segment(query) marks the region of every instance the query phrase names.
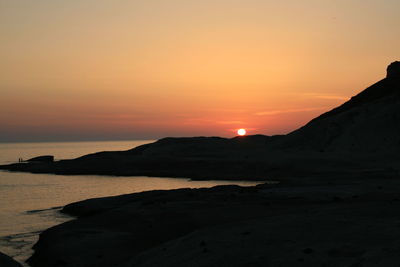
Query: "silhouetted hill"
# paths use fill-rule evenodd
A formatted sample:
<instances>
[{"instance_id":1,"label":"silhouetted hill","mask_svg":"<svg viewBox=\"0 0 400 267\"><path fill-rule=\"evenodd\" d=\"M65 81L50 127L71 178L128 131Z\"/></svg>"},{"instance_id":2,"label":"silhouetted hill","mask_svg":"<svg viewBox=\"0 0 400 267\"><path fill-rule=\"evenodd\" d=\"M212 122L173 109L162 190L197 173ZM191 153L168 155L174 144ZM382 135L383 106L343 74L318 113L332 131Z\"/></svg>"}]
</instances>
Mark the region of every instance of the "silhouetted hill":
<instances>
[{"instance_id":1,"label":"silhouetted hill","mask_svg":"<svg viewBox=\"0 0 400 267\"><path fill-rule=\"evenodd\" d=\"M376 168L400 168L397 158L400 145L400 62L394 62L387 68L387 77L366 89L342 105L312 120L304 126L288 135L274 136L258 135L232 138L208 137L174 138L163 138L156 142L125 151L107 152L100 152L83 156L74 160L65 160L53 162L14 164L0 167L2 169L43 173L70 174L135 175L182 177L188 177L198 179L265 179L266 175L278 177L334 171L347 171Z\"/></svg>"},{"instance_id":2,"label":"silhouetted hill","mask_svg":"<svg viewBox=\"0 0 400 267\"><path fill-rule=\"evenodd\" d=\"M252 135L250 136L238 136L230 139L218 137L190 137L172 138L170 137L161 139L154 143L153 144L141 146L130 150L130 153L137 154L139 151L142 157L165 157L206 158L223 158L240 157L244 151L245 152L257 150L274 140L278 139L279 136Z\"/></svg>"},{"instance_id":3,"label":"silhouetted hill","mask_svg":"<svg viewBox=\"0 0 400 267\"><path fill-rule=\"evenodd\" d=\"M289 134L280 145L286 148L299 149L309 149L323 151L378 152L393 152L400 149L400 62L394 62L388 68L388 74L386 78L369 87L342 105L312 120L307 124L299 129Z\"/></svg>"}]
</instances>

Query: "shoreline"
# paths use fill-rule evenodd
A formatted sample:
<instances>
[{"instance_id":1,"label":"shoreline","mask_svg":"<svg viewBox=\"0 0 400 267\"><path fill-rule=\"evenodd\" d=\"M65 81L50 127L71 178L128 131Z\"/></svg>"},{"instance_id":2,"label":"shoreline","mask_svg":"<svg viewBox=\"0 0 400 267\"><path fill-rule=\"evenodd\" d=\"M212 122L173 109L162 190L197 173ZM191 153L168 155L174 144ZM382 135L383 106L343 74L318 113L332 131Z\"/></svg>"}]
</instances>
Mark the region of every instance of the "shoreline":
<instances>
[{"instance_id":1,"label":"shoreline","mask_svg":"<svg viewBox=\"0 0 400 267\"><path fill-rule=\"evenodd\" d=\"M114 177L122 178L126 178L145 177L151 179L155 177L158 178L164 178L179 179L193 181L210 181L233 182L261 182L259 183L268 182L280 182L275 179L261 178L262 177L255 178L245 179L241 176L236 177L232 178L231 176L213 176L207 177L203 176L199 177L195 177L184 175L175 175L167 174L163 175L162 173L156 172L152 175L151 173L142 174L142 173L138 174L134 174L118 175L114 174L112 175L108 174L96 173L78 173L70 174L72 173L54 172L56 173L48 172L37 172L23 171L17 170L19 171L4 170L0 169L0 171L12 172L19 173L42 174L56 175L71 176L83 176L87 175L94 176L108 177L111 179Z\"/></svg>"},{"instance_id":2,"label":"shoreline","mask_svg":"<svg viewBox=\"0 0 400 267\"><path fill-rule=\"evenodd\" d=\"M244 181L243 183L236 181L194 181L186 179L174 179L150 177L117 177L77 176L71 177L65 176L29 174L4 171L1 177L4 178L4 184L23 184L25 188L23 192L28 192L28 185L34 185L38 183L53 184L53 187L60 188L61 185L67 185L65 190L74 194L69 197L61 197L67 201L60 202L57 195L62 192L58 190L50 195L46 194L44 201L38 201L35 205L29 204L26 206L23 202L21 207L15 207L18 209L11 214L8 220L3 222L4 226L4 236L24 233L25 234L29 232L30 224L26 225L23 220L34 222L33 228L34 232L38 230L42 231L62 222L58 217L65 217L60 213L56 212L53 217L52 213L56 207L62 207L70 203L81 200L97 197L106 197L114 195L126 194L134 192L140 189L144 191L158 189L197 187L209 187L217 184L236 183L246 186L257 184L257 182ZM19 249L13 249L14 245L6 242L3 247L5 253L12 256L17 256L17 260L27 259L25 252L20 253ZM96 191L82 188L77 190L82 193L75 193L71 189L75 188L87 185L88 183L96 187ZM97 185L116 186L116 190L108 190L103 186L97 189ZM32 243L29 237L30 246L25 246L31 248L37 240ZM14 226L10 225L10 221L19 223ZM35 199L40 196L33 191ZM12 204L14 197L10 195L10 200ZM127 189L121 190L117 189L122 186ZM40 228L38 222L45 223ZM41 208L36 208L38 203ZM2 213L7 218L8 214ZM52 199L49 203L48 197ZM68 186L73 184L73 188ZM10 233L7 229L11 229Z\"/></svg>"},{"instance_id":3,"label":"shoreline","mask_svg":"<svg viewBox=\"0 0 400 267\"><path fill-rule=\"evenodd\" d=\"M69 176L80 175L95 175L109 177L121 177L136 176L190 179L194 181L220 180L235 181L261 181L291 179L300 177L319 176L324 173L330 175L334 173L339 175L349 173L386 173L391 172L399 174L400 170L397 165L398 155L390 154L381 157L377 157L370 154L349 155L345 154L324 154L312 152L313 153L295 153L285 157L280 154L272 154L262 160L253 160L249 159L244 161L237 159L218 160L208 159L192 159L188 160L171 158L167 159L134 159L127 162L118 162L102 158L64 160L48 162L14 163L0 166L0 171L19 172L24 173L65 175Z\"/></svg>"},{"instance_id":4,"label":"shoreline","mask_svg":"<svg viewBox=\"0 0 400 267\"><path fill-rule=\"evenodd\" d=\"M378 261L387 267L400 259L399 254L391 251L392 243L400 238L395 230L400 217L394 213L400 206L400 182L394 177L371 176L361 177L353 174L341 179L315 179L304 181L289 181L271 185L262 184L250 187L226 186L198 189L157 190L111 197L89 199L64 206L62 211L77 218L49 229L41 233L39 241L34 247L35 253L29 261L32 266L75 266L79 263L89 266L211 266L217 263L221 266L258 266L272 262L284 266L322 266L348 266L362 262L366 263L370 257L378 257ZM386 250L375 252L376 245ZM379 236L385 236L384 241Z\"/></svg>"}]
</instances>

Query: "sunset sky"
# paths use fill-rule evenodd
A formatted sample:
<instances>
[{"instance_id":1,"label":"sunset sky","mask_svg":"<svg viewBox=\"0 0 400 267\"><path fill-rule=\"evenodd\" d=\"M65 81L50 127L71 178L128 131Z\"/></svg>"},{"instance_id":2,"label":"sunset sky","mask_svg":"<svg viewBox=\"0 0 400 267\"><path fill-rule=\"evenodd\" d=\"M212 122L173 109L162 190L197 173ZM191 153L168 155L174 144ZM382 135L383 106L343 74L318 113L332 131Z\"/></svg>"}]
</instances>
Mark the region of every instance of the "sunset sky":
<instances>
[{"instance_id":1,"label":"sunset sky","mask_svg":"<svg viewBox=\"0 0 400 267\"><path fill-rule=\"evenodd\" d=\"M95 0L0 0L0 141L108 140L121 139L152 139L167 136L235 136L237 128L245 128L249 134L282 134L290 132L316 116L342 103L363 89L385 76L385 68L391 62L400 59L400 0L394 0L203 0L119 0L115 1Z\"/></svg>"}]
</instances>

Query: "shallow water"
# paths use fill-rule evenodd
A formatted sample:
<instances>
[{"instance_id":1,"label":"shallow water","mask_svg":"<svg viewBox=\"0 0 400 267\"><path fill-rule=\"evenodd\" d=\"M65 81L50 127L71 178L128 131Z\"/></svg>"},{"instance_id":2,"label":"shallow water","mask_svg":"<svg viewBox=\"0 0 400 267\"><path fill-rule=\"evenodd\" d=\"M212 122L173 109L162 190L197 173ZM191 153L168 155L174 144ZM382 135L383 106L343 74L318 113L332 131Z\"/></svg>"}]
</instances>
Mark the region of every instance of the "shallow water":
<instances>
[{"instance_id":1,"label":"shallow water","mask_svg":"<svg viewBox=\"0 0 400 267\"><path fill-rule=\"evenodd\" d=\"M66 176L61 175L18 173L0 171L0 250L21 262L25 261L32 253L31 247L38 238L38 233L52 226L72 219L58 212L60 207L69 203L90 198L117 195L159 189L167 189L208 187L225 184L234 184L249 186L257 184L257 182L235 181L192 181L185 179L146 177L118 177L87 175ZM0 164L15 162L21 157L25 159L46 154L54 155L56 159L74 158L85 154L107 150L126 150L142 144L151 142L151 140L137 141L95 142L33 143L10 143L0 144Z\"/></svg>"}]
</instances>

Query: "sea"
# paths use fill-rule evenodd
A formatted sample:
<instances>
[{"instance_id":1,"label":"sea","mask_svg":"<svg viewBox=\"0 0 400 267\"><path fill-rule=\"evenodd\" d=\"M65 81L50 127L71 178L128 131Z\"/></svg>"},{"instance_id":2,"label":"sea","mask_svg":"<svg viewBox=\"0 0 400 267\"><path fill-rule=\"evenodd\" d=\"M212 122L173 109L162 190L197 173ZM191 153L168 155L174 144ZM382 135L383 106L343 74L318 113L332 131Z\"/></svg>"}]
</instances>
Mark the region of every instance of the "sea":
<instances>
[{"instance_id":1,"label":"sea","mask_svg":"<svg viewBox=\"0 0 400 267\"><path fill-rule=\"evenodd\" d=\"M67 221L74 219L59 212L62 206L74 202L86 199L161 189L194 188L210 187L218 185L236 184L243 186L251 186L260 183L249 181L194 181L186 179L135 176L133 177L124 177L89 175L70 175L36 174L2 171L0 169L0 251L12 257L25 266L29 266L25 262L33 253L32 247L43 230ZM56 160L75 158L87 154L102 151L114 151L127 150L143 144L153 142L153 140L135 140L131 141L69 142L6 143L0 143L0 164L7 164L17 162L19 158L26 159L42 155L53 155Z\"/></svg>"}]
</instances>

